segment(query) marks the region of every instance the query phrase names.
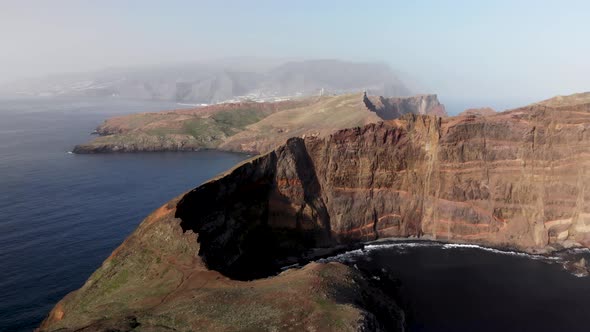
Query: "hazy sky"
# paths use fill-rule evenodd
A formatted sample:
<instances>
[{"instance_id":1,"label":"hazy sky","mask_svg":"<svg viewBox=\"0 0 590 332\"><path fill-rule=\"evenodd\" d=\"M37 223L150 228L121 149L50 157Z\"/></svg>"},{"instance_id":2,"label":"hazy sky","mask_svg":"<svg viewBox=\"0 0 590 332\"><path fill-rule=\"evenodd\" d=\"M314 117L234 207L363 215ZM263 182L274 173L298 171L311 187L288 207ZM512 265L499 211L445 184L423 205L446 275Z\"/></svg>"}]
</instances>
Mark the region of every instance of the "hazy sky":
<instances>
[{"instance_id":1,"label":"hazy sky","mask_svg":"<svg viewBox=\"0 0 590 332\"><path fill-rule=\"evenodd\" d=\"M0 0L0 80L4 81L23 76L36 76L40 74L93 70L111 66L188 62L209 58L243 56L326 58L383 61L413 77L427 90L454 97L467 96L474 98L526 98L534 100L555 95L590 90L590 1L418 1L311 0L287 1L191 1L57 0L19 1Z\"/></svg>"}]
</instances>

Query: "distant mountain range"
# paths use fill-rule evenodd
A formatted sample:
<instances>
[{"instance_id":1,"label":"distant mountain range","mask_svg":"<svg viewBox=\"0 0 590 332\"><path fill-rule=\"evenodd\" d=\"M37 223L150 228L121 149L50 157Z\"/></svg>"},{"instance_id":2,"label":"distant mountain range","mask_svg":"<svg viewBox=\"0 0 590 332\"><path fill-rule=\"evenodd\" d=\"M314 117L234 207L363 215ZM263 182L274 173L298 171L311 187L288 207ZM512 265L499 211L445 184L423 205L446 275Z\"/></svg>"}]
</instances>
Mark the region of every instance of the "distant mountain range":
<instances>
[{"instance_id":1,"label":"distant mountain range","mask_svg":"<svg viewBox=\"0 0 590 332\"><path fill-rule=\"evenodd\" d=\"M14 94L41 96L75 96L114 97L153 100L167 100L180 102L209 104L223 102L243 100L271 101L287 97L326 94L340 94L366 90L370 94L390 97L410 95L410 91L388 65L382 63L352 62L336 60L306 60L285 62L269 61L268 64L234 61L229 62L219 61L186 65L158 66L107 69L98 72L56 75L38 79L28 79L0 87L0 92Z\"/></svg>"}]
</instances>

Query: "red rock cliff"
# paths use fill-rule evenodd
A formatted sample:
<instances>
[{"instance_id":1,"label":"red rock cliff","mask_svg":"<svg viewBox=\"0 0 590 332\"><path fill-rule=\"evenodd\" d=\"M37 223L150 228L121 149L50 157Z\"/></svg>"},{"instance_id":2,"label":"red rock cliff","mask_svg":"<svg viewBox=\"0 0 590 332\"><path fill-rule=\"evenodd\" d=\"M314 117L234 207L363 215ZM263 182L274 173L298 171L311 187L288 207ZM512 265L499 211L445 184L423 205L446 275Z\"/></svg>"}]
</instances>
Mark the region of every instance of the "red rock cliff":
<instances>
[{"instance_id":1,"label":"red rock cliff","mask_svg":"<svg viewBox=\"0 0 590 332\"><path fill-rule=\"evenodd\" d=\"M528 250L546 249L551 246L590 245L590 211L588 166L590 162L590 104L557 108L536 105L485 117L471 115L447 118L408 114L402 119L339 131L326 138L291 139L282 147L241 166L225 177L212 181L188 193L179 203L176 216L183 220L182 227L199 233L201 253L209 267L231 273L232 265L252 264L271 248L271 259L295 253L303 248L369 240L384 237L426 236L437 239L513 247Z\"/></svg>"}]
</instances>

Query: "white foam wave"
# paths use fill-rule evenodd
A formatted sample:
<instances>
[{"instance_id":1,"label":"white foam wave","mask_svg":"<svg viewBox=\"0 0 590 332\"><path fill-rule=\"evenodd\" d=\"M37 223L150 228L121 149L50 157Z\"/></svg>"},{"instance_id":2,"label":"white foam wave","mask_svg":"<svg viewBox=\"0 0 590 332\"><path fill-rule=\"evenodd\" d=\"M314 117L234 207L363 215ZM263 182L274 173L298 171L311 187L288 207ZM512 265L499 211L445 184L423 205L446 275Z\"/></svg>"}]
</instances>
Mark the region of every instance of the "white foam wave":
<instances>
[{"instance_id":1,"label":"white foam wave","mask_svg":"<svg viewBox=\"0 0 590 332\"><path fill-rule=\"evenodd\" d=\"M300 264L299 263L295 263L293 264L281 267L280 270L283 271L294 268L299 268L300 266Z\"/></svg>"},{"instance_id":2,"label":"white foam wave","mask_svg":"<svg viewBox=\"0 0 590 332\"><path fill-rule=\"evenodd\" d=\"M529 258L533 259L548 260L558 260L561 258L554 256L548 256L532 254L521 252L509 250L504 250L492 248L487 247L473 244L444 244L441 249L452 249L463 248L476 249L490 252L498 254L516 256Z\"/></svg>"},{"instance_id":3,"label":"white foam wave","mask_svg":"<svg viewBox=\"0 0 590 332\"><path fill-rule=\"evenodd\" d=\"M561 258L556 256L548 256L532 254L509 250L504 250L472 244L455 244L431 242L397 242L393 243L373 244L367 244L361 249L357 249L345 252L331 257L318 260L318 262L329 262L333 261L340 262L346 262L352 259L376 250L392 249L393 248L404 250L409 248L430 247L439 247L445 250L460 249L464 248L482 250L498 254L522 257L539 260L561 260Z\"/></svg>"},{"instance_id":4,"label":"white foam wave","mask_svg":"<svg viewBox=\"0 0 590 332\"><path fill-rule=\"evenodd\" d=\"M317 262L323 263L332 262L339 262L343 263L348 261L353 258L356 257L363 255L365 252L361 249L357 249L355 250L349 251L330 257L317 260Z\"/></svg>"},{"instance_id":5,"label":"white foam wave","mask_svg":"<svg viewBox=\"0 0 590 332\"><path fill-rule=\"evenodd\" d=\"M438 243L426 242L400 242L398 243L373 244L369 244L364 247L365 250L369 251L381 249L396 248L403 248L426 247L433 247L442 245Z\"/></svg>"},{"instance_id":6,"label":"white foam wave","mask_svg":"<svg viewBox=\"0 0 590 332\"><path fill-rule=\"evenodd\" d=\"M372 251L379 250L395 248L402 249L420 247L426 247L441 246L437 243L421 242L400 242L398 243L370 244L366 245L361 249L357 249L349 251L330 257L318 260L318 262L322 263L335 261L338 262L346 262L352 259L366 254Z\"/></svg>"},{"instance_id":7,"label":"white foam wave","mask_svg":"<svg viewBox=\"0 0 590 332\"><path fill-rule=\"evenodd\" d=\"M590 253L590 248L573 248L571 249L570 250L574 253Z\"/></svg>"}]
</instances>

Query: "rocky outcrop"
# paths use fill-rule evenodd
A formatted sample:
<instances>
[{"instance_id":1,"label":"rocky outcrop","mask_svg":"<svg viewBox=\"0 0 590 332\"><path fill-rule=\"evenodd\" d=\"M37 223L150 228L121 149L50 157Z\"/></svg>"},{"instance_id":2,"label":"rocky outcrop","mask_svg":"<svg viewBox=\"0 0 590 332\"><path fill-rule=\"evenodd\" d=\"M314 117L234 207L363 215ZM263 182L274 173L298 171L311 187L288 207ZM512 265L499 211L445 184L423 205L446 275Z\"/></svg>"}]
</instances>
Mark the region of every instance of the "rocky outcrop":
<instances>
[{"instance_id":1,"label":"rocky outcrop","mask_svg":"<svg viewBox=\"0 0 590 332\"><path fill-rule=\"evenodd\" d=\"M365 94L362 99L367 107L374 112L383 120L390 120L398 118L405 114L434 115L443 117L447 115L444 105L440 104L436 95L432 94L428 95L420 95L409 97L404 97L388 98L380 96L368 96Z\"/></svg>"},{"instance_id":2,"label":"rocky outcrop","mask_svg":"<svg viewBox=\"0 0 590 332\"><path fill-rule=\"evenodd\" d=\"M95 130L101 136L88 143L79 145L74 148L75 153L137 152L166 151L192 151L204 149L214 149L257 154L267 152L283 144L291 137L326 136L339 129L364 125L381 121L383 117L387 119L395 118L407 113L444 114L444 106L440 105L435 95L388 99L375 97L377 101L384 101L374 104L369 102L367 97L360 94L316 97L269 103L246 102L215 105L201 108L150 113L142 113L112 118L106 121Z\"/></svg>"}]
</instances>

